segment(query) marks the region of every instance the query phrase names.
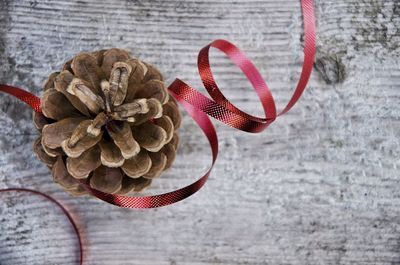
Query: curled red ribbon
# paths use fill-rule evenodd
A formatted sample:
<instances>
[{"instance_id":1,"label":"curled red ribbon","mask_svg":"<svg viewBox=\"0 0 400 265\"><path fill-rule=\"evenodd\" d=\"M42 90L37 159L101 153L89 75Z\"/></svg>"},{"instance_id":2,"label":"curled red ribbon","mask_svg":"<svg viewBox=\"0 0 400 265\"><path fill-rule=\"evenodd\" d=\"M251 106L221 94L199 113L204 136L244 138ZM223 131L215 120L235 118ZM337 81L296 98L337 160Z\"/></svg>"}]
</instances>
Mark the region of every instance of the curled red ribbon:
<instances>
[{"instance_id":1,"label":"curled red ribbon","mask_svg":"<svg viewBox=\"0 0 400 265\"><path fill-rule=\"evenodd\" d=\"M312 70L314 61L316 32L313 0L301 0L304 25L304 62L300 78L292 97L284 109L277 114L275 102L269 89L261 75L253 64L236 46L225 40L216 40L202 49L198 56L198 69L202 81L211 98L205 96L178 78L168 88L169 92L183 107L203 131L209 142L212 153L212 164L205 174L199 179L190 185L174 191L158 195L138 197L109 194L93 189L89 186L80 182L87 192L102 200L120 207L131 208L155 208L175 203L190 196L199 190L207 180L218 155L218 139L215 129L208 116L212 117L231 127L244 131L254 133L260 132L267 128L278 116L282 115L291 109L299 99L307 84ZM214 80L209 61L209 51L211 47L218 49L224 53L240 68L255 90L264 109L265 117L256 117L248 114L235 107L222 93ZM0 84L0 91L10 94L31 106L35 111L40 112L40 99L27 91L14 87ZM68 212L64 211L69 218Z\"/></svg>"}]
</instances>

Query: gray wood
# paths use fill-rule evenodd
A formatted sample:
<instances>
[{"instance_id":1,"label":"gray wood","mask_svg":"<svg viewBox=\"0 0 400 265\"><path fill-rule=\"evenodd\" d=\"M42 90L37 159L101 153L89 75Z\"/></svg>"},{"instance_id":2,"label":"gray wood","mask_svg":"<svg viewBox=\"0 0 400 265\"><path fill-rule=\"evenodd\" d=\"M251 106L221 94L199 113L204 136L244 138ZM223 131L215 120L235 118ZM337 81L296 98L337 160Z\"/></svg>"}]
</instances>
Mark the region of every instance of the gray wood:
<instances>
[{"instance_id":1,"label":"gray wood","mask_svg":"<svg viewBox=\"0 0 400 265\"><path fill-rule=\"evenodd\" d=\"M257 264L400 264L400 191L399 167L400 106L399 102L400 66L400 2L381 0L319 0L315 3L318 25L318 40L317 71L313 72L309 87L296 107L260 135L245 134L217 124L221 153L210 180L203 190L189 199L172 206L151 210L135 210L119 209L91 198L73 198L53 183L46 167L36 160L30 146L37 136L31 121L31 112L26 106L7 96L0 94L0 188L21 187L37 189L57 198L73 213L84 236L87 264L151 264L155 265ZM49 73L60 69L63 62L78 52L116 46L128 49L141 58L159 66L170 83L177 76L197 87L202 87L196 69L197 51L213 39L222 38L231 40L247 53L265 77L280 107L289 99L298 78L302 61L302 34L300 4L298 0L206 1L177 1L171 0L143 1L46 1L3 1L0 6L0 82L23 87L39 95ZM37 197L29 197L24 194L0 194L0 265L33 264L77 264L77 241L66 219L54 205ZM172 190L196 179L210 163L209 151L199 129L185 116L178 159L171 170L155 183L149 194ZM255 114L261 114L261 107L242 74L214 50L212 59L218 82L226 93L238 106Z\"/></svg>"}]
</instances>

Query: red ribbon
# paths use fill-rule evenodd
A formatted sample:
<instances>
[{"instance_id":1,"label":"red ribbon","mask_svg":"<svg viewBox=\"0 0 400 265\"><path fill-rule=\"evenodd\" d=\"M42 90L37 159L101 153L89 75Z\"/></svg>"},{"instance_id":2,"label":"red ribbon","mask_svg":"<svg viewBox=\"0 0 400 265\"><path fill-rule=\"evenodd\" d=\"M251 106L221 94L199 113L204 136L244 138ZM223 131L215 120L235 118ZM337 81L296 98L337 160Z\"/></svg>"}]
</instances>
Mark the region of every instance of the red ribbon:
<instances>
[{"instance_id":1,"label":"red ribbon","mask_svg":"<svg viewBox=\"0 0 400 265\"><path fill-rule=\"evenodd\" d=\"M217 157L218 151L218 141L215 129L208 116L215 118L223 123L239 130L254 133L260 132L267 128L276 118L290 110L299 99L307 84L313 67L315 52L315 44L316 32L313 0L301 0L304 25L304 62L300 78L292 97L284 109L277 115L274 99L269 89L261 75L253 64L236 46L225 40L216 40L202 49L198 56L198 69L202 81L211 98L205 96L178 78L168 88L169 92L183 107L203 131L209 142L212 153L212 164L205 174L199 179L190 185L174 191L158 195L138 197L109 194L96 190L85 184L80 182L87 192L102 200L120 207L131 208L155 208L175 203L190 196L199 190L207 180ZM240 68L255 90L264 109L265 117L256 117L248 114L235 107L222 93L214 80L209 61L209 51L211 47L218 49L224 53ZM4 85L0 85L0 91L10 94L31 106L35 111L40 112L40 99L34 95L19 88ZM43 195L60 205L55 200ZM69 218L68 212L64 211Z\"/></svg>"}]
</instances>

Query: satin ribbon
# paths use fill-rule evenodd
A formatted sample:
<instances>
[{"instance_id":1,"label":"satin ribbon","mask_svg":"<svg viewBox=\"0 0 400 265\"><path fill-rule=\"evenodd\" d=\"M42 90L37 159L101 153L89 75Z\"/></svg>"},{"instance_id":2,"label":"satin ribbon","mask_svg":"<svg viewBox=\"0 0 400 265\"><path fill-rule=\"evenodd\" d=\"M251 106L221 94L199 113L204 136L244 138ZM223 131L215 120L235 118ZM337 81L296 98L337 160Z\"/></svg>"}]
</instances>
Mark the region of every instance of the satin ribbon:
<instances>
[{"instance_id":1,"label":"satin ribbon","mask_svg":"<svg viewBox=\"0 0 400 265\"><path fill-rule=\"evenodd\" d=\"M212 164L205 174L199 179L190 185L174 191L158 195L148 196L125 196L106 193L93 189L85 183L79 182L87 192L104 201L120 207L131 208L155 208L175 203L192 195L204 185L208 178L217 158L218 152L218 140L216 131L208 116L212 117L229 126L246 132L257 133L265 129L280 116L290 110L298 100L305 89L312 71L315 53L316 32L313 0L301 0L304 26L304 61L299 81L293 94L286 106L281 112L277 113L273 96L261 75L251 61L233 44L224 40L217 40L204 47L198 54L198 71L204 85L211 98L205 96L178 78L168 88L169 92L182 106L202 130L209 142L212 153ZM209 60L209 48L215 48L226 54L236 66L238 66L252 85L258 96L264 110L265 117L258 117L250 115L234 106L221 92L214 79ZM22 89L6 85L0 85L0 91L7 93L25 102L37 112L41 112L40 105L40 99L34 95ZM64 208L52 198L35 191L59 205L70 220L74 228L78 232L72 220ZM78 233L79 243L80 237Z\"/></svg>"}]
</instances>

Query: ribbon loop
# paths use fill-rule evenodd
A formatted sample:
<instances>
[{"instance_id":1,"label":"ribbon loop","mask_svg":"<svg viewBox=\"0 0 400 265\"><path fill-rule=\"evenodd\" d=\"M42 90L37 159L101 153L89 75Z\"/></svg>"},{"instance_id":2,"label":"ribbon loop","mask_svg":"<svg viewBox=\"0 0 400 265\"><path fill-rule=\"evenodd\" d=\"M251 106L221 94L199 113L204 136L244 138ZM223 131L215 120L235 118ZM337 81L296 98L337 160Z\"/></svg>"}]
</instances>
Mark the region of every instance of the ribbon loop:
<instances>
[{"instance_id":1,"label":"ribbon loop","mask_svg":"<svg viewBox=\"0 0 400 265\"><path fill-rule=\"evenodd\" d=\"M225 40L216 40L202 49L199 54L198 59L198 70L204 86L214 101L230 111L249 119L262 123L266 122L269 120L273 121L276 117L276 112L275 103L272 95L262 76L252 62L248 59L244 53L231 43ZM262 104L266 118L258 118L241 111L228 101L219 89L214 79L209 61L209 51L211 47L216 48L226 54L241 70L248 80L249 80L257 94Z\"/></svg>"},{"instance_id":2,"label":"ribbon loop","mask_svg":"<svg viewBox=\"0 0 400 265\"><path fill-rule=\"evenodd\" d=\"M277 115L274 99L271 92L257 69L244 53L233 44L225 40L216 40L206 46L199 52L198 59L198 68L199 74L204 86L212 99L212 100L200 93L189 85L179 79L175 80L168 89L173 92L179 98L187 102L195 107L227 125L240 130L253 133L257 133L262 131L268 127L277 117L284 114L294 106L301 96L308 82L312 71L315 53L315 20L312 0L302 0L302 9L303 13L305 37L304 38L304 61L301 74L295 90L291 98L285 108ZM209 51L211 47L216 48L226 54L241 70L252 85L259 98L264 110L265 118L256 117L242 111L235 106L223 95L215 81L212 73L209 58Z\"/></svg>"}]
</instances>

